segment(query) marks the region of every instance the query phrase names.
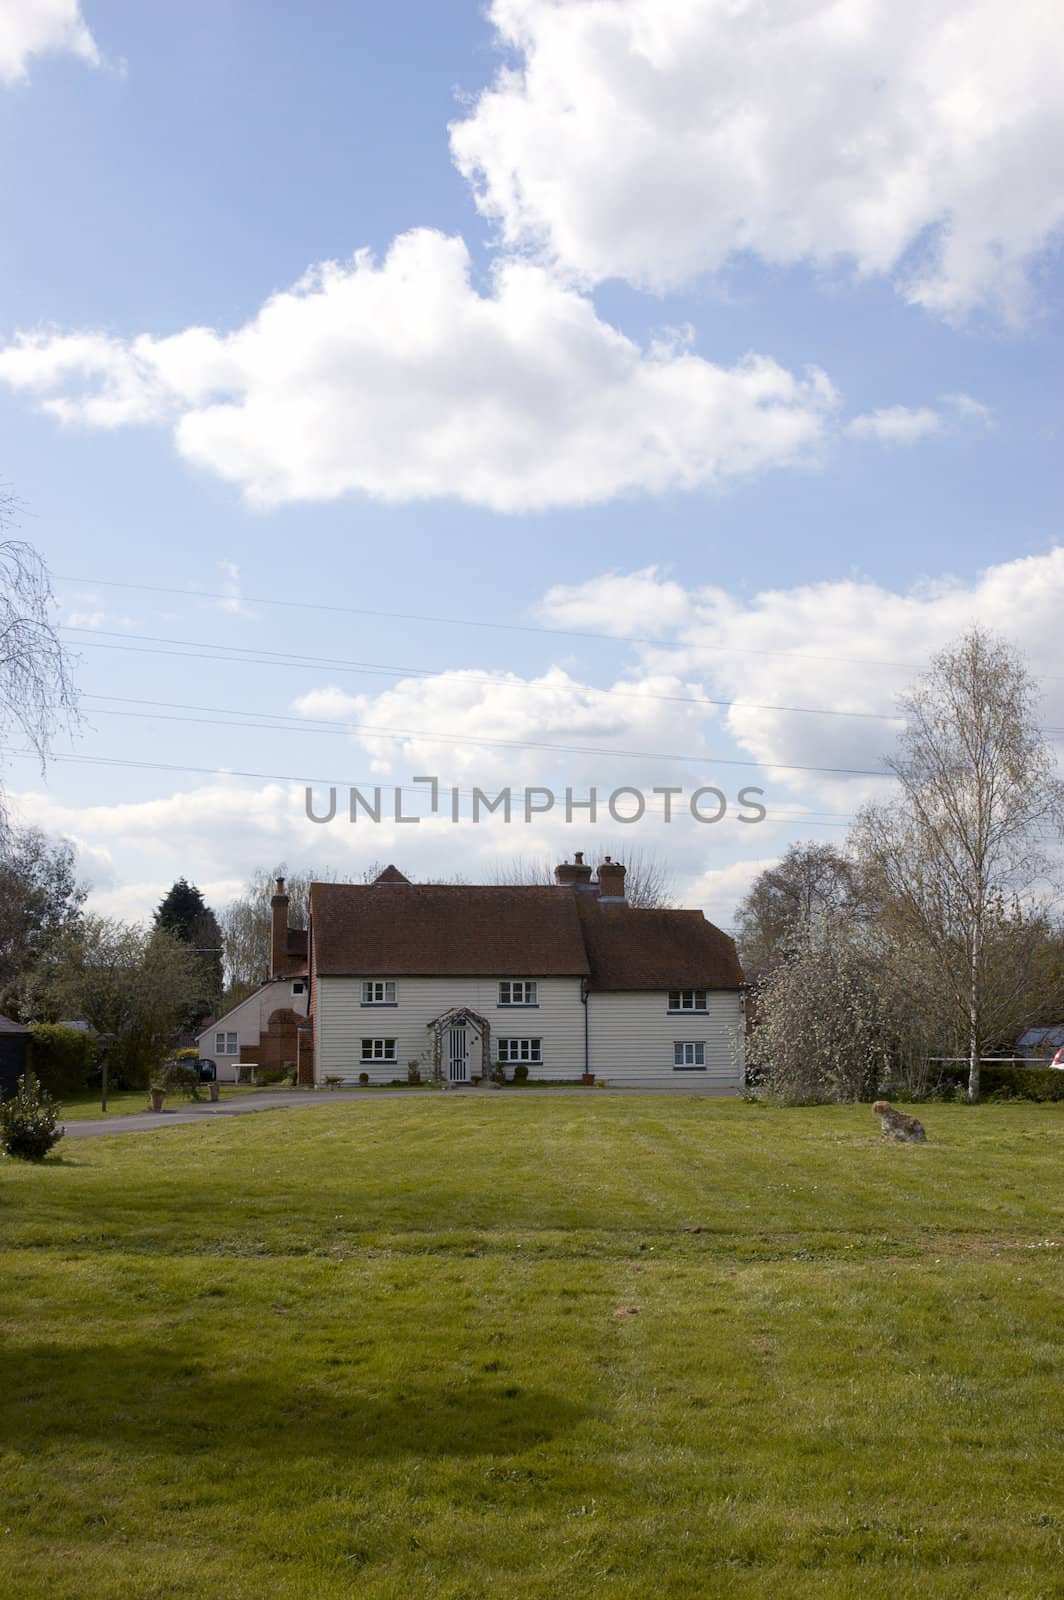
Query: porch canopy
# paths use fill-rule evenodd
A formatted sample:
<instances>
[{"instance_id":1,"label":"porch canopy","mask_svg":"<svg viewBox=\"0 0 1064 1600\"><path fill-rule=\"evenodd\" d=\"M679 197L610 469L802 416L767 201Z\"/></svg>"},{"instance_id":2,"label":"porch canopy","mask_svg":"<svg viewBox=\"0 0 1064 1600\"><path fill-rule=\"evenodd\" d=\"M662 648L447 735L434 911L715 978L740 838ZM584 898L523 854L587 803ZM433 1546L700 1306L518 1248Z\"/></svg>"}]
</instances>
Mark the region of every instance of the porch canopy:
<instances>
[{"instance_id":1,"label":"porch canopy","mask_svg":"<svg viewBox=\"0 0 1064 1600\"><path fill-rule=\"evenodd\" d=\"M491 1028L488 1019L468 1007L460 1006L448 1009L426 1025L432 1034L433 1061L437 1076L442 1076L442 1042L444 1034L451 1028L470 1026L481 1038L485 1080L491 1072Z\"/></svg>"}]
</instances>

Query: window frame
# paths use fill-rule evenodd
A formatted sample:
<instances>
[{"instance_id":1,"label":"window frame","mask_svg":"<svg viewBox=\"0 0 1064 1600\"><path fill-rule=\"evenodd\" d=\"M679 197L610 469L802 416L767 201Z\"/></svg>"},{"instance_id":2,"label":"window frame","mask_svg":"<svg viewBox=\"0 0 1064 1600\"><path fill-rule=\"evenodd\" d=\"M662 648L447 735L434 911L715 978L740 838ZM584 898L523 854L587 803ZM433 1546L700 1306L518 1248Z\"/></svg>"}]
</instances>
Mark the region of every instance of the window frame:
<instances>
[{"instance_id":1,"label":"window frame","mask_svg":"<svg viewBox=\"0 0 1064 1600\"><path fill-rule=\"evenodd\" d=\"M675 1040L674 1045L673 1071L706 1071L705 1040ZM691 1060L687 1059L688 1052L691 1052Z\"/></svg>"},{"instance_id":2,"label":"window frame","mask_svg":"<svg viewBox=\"0 0 1064 1600\"><path fill-rule=\"evenodd\" d=\"M217 1029L214 1036L214 1055L223 1057L238 1056L240 1051L238 1031L233 1031ZM232 1041L232 1048L228 1048L230 1041ZM218 1040L223 1040L220 1047Z\"/></svg>"},{"instance_id":3,"label":"window frame","mask_svg":"<svg viewBox=\"0 0 1064 1600\"><path fill-rule=\"evenodd\" d=\"M520 1008L538 1008L538 980L524 978L498 979L497 1006L508 1010ZM518 987L524 997L519 1000L513 998L513 990Z\"/></svg>"},{"instance_id":4,"label":"window frame","mask_svg":"<svg viewBox=\"0 0 1064 1600\"><path fill-rule=\"evenodd\" d=\"M498 1060L505 1065L543 1065L542 1037L505 1036L497 1039Z\"/></svg>"},{"instance_id":5,"label":"window frame","mask_svg":"<svg viewBox=\"0 0 1064 1600\"><path fill-rule=\"evenodd\" d=\"M708 991L704 988L687 988L667 991L667 1005L668 1015L705 1015L708 1011ZM684 999L691 996L691 1003L686 1005Z\"/></svg>"},{"instance_id":6,"label":"window frame","mask_svg":"<svg viewBox=\"0 0 1064 1600\"><path fill-rule=\"evenodd\" d=\"M393 1037L374 1037L361 1037L361 1047L360 1062L367 1064L394 1064L397 1059L397 1040ZM372 1047L367 1055L367 1046ZM376 1050L378 1046L382 1047L381 1051Z\"/></svg>"},{"instance_id":7,"label":"window frame","mask_svg":"<svg viewBox=\"0 0 1064 1600\"><path fill-rule=\"evenodd\" d=\"M361 1006L366 1007L380 1007L397 1005L397 980L373 979L361 980ZM377 998L375 993L379 988L382 997Z\"/></svg>"}]
</instances>

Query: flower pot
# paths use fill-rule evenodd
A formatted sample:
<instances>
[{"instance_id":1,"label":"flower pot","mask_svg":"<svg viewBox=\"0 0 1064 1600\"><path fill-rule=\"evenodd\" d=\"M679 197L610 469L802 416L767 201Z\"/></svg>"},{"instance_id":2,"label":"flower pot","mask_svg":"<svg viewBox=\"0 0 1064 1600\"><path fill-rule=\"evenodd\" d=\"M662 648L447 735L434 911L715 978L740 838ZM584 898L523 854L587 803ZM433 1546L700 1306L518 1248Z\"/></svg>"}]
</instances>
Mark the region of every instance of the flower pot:
<instances>
[{"instance_id":1,"label":"flower pot","mask_svg":"<svg viewBox=\"0 0 1064 1600\"><path fill-rule=\"evenodd\" d=\"M217 1103L220 1097L219 1086L217 1082L211 1082L208 1086L209 1099L211 1103Z\"/></svg>"},{"instance_id":2,"label":"flower pot","mask_svg":"<svg viewBox=\"0 0 1064 1600\"><path fill-rule=\"evenodd\" d=\"M587 1086L593 1086L595 1082L595 1077L593 1073L584 1073L582 1076L582 1083Z\"/></svg>"},{"instance_id":3,"label":"flower pot","mask_svg":"<svg viewBox=\"0 0 1064 1600\"><path fill-rule=\"evenodd\" d=\"M153 1089L149 1092L150 1109L154 1112L161 1112L163 1108L165 1096L165 1091L161 1090Z\"/></svg>"}]
</instances>

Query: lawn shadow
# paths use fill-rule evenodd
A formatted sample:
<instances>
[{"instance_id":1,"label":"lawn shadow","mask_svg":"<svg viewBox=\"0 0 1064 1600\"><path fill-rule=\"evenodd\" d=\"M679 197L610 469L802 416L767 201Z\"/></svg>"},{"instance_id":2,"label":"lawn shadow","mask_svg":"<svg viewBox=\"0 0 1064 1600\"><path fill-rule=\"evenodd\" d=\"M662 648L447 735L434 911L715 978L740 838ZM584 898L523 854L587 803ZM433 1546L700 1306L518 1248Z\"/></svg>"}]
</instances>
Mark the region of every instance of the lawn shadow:
<instances>
[{"instance_id":1,"label":"lawn shadow","mask_svg":"<svg viewBox=\"0 0 1064 1600\"><path fill-rule=\"evenodd\" d=\"M170 1348L146 1345L107 1345L88 1348L43 1344L4 1347L4 1405L0 1412L0 1446L29 1453L48 1443L91 1442L126 1450L193 1454L204 1451L275 1461L280 1446L286 1455L345 1462L415 1455L426 1458L516 1454L574 1427L587 1415L586 1409L546 1390L476 1380L453 1385L413 1382L388 1388L342 1375L301 1373L294 1383L273 1377L212 1371L206 1361L183 1360Z\"/></svg>"}]
</instances>

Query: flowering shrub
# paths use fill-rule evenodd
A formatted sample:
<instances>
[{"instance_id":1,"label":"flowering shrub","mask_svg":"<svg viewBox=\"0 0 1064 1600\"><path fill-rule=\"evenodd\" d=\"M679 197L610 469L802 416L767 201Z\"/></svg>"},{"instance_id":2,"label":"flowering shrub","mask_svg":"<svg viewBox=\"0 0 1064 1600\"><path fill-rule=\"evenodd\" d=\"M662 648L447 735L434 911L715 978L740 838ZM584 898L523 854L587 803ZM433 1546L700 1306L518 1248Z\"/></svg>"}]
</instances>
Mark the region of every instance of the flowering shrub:
<instances>
[{"instance_id":1,"label":"flowering shrub","mask_svg":"<svg viewBox=\"0 0 1064 1600\"><path fill-rule=\"evenodd\" d=\"M0 1103L0 1148L9 1156L23 1160L41 1162L63 1135L63 1130L58 1121L59 1106L32 1075L20 1078L15 1097Z\"/></svg>"}]
</instances>

